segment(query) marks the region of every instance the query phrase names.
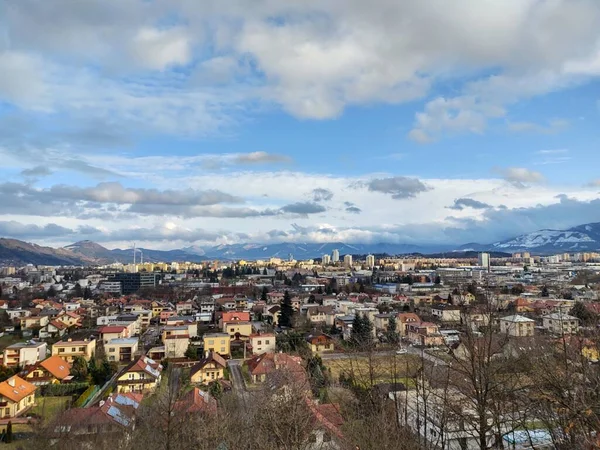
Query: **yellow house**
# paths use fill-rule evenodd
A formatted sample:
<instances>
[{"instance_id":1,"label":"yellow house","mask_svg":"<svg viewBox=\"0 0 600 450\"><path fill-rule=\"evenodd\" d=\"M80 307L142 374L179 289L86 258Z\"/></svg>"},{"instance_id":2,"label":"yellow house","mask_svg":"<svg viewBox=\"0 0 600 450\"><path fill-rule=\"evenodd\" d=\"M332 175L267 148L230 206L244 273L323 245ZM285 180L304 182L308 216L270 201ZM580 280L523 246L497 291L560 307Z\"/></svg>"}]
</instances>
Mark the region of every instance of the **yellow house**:
<instances>
[{"instance_id":1,"label":"yellow house","mask_svg":"<svg viewBox=\"0 0 600 450\"><path fill-rule=\"evenodd\" d=\"M162 368L161 364L145 356L144 355L130 364L117 379L117 391L120 393L146 393L153 392L160 383Z\"/></svg>"},{"instance_id":2,"label":"yellow house","mask_svg":"<svg viewBox=\"0 0 600 450\"><path fill-rule=\"evenodd\" d=\"M223 331L228 334L234 339L241 338L245 338L249 337L252 333L252 326L251 322L245 322L235 321L233 322L225 322L223 325Z\"/></svg>"},{"instance_id":3,"label":"yellow house","mask_svg":"<svg viewBox=\"0 0 600 450\"><path fill-rule=\"evenodd\" d=\"M0 416L4 418L9 418L16 417L34 405L36 386L15 375L0 384Z\"/></svg>"},{"instance_id":4,"label":"yellow house","mask_svg":"<svg viewBox=\"0 0 600 450\"><path fill-rule=\"evenodd\" d=\"M230 346L231 338L228 333L208 333L203 336L204 350L206 352L214 352L218 353L222 356L230 356Z\"/></svg>"},{"instance_id":5,"label":"yellow house","mask_svg":"<svg viewBox=\"0 0 600 450\"><path fill-rule=\"evenodd\" d=\"M81 341L73 341L70 337L65 341L60 341L52 345L52 355L58 355L66 361L72 363L75 358L81 356L87 361L88 361L94 356L96 347L96 340L94 339L89 340L85 339Z\"/></svg>"},{"instance_id":6,"label":"yellow house","mask_svg":"<svg viewBox=\"0 0 600 450\"><path fill-rule=\"evenodd\" d=\"M226 362L218 353L211 352L208 357L203 359L199 363L192 367L190 375L191 383L196 384L205 384L224 378L224 370L226 366Z\"/></svg>"},{"instance_id":7,"label":"yellow house","mask_svg":"<svg viewBox=\"0 0 600 450\"><path fill-rule=\"evenodd\" d=\"M152 302L152 317L158 317L163 310L167 308L166 307L161 305L160 304L156 302Z\"/></svg>"},{"instance_id":8,"label":"yellow house","mask_svg":"<svg viewBox=\"0 0 600 450\"><path fill-rule=\"evenodd\" d=\"M60 357L58 356L52 356L42 361L37 363L24 371L21 375L24 375L25 380L35 385L57 384L69 377L70 377L70 373L71 365Z\"/></svg>"}]
</instances>

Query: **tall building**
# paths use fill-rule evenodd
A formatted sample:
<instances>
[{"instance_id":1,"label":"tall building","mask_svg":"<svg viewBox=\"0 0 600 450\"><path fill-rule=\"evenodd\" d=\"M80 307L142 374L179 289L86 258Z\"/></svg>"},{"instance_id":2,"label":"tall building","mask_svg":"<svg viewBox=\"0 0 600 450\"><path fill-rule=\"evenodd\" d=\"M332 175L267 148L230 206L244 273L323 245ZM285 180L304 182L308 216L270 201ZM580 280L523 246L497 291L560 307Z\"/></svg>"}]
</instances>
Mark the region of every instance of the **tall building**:
<instances>
[{"instance_id":1,"label":"tall building","mask_svg":"<svg viewBox=\"0 0 600 450\"><path fill-rule=\"evenodd\" d=\"M373 268L375 264L375 259L374 255L368 255L366 258L366 266L370 268Z\"/></svg>"},{"instance_id":2,"label":"tall building","mask_svg":"<svg viewBox=\"0 0 600 450\"><path fill-rule=\"evenodd\" d=\"M138 273L118 273L109 278L109 281L114 282L121 282L121 291L123 295L127 295L135 293L144 287L154 287L158 284L159 274L142 272Z\"/></svg>"},{"instance_id":3,"label":"tall building","mask_svg":"<svg viewBox=\"0 0 600 450\"><path fill-rule=\"evenodd\" d=\"M344 258L344 266L347 267L351 267L352 265L352 255L345 255Z\"/></svg>"},{"instance_id":4,"label":"tall building","mask_svg":"<svg viewBox=\"0 0 600 450\"><path fill-rule=\"evenodd\" d=\"M331 261L334 263L340 262L339 261L339 251L338 249L334 249L332 252L332 257Z\"/></svg>"},{"instance_id":5,"label":"tall building","mask_svg":"<svg viewBox=\"0 0 600 450\"><path fill-rule=\"evenodd\" d=\"M326 254L322 256L322 263L323 265L327 265L330 264L331 260L331 259L330 255Z\"/></svg>"},{"instance_id":6,"label":"tall building","mask_svg":"<svg viewBox=\"0 0 600 450\"><path fill-rule=\"evenodd\" d=\"M478 264L479 266L485 268L483 269L489 270L490 266L490 257L489 253L480 253L478 256Z\"/></svg>"}]
</instances>

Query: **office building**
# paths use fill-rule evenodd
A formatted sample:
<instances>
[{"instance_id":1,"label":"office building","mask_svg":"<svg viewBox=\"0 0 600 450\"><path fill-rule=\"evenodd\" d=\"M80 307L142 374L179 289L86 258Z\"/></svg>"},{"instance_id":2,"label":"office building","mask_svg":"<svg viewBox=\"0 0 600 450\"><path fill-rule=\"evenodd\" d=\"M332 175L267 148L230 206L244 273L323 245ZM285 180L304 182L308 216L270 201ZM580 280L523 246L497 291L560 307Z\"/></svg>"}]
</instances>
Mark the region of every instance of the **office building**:
<instances>
[{"instance_id":1,"label":"office building","mask_svg":"<svg viewBox=\"0 0 600 450\"><path fill-rule=\"evenodd\" d=\"M478 256L478 265L483 268L487 270L489 270L490 266L490 257L489 253L480 253Z\"/></svg>"},{"instance_id":2,"label":"office building","mask_svg":"<svg viewBox=\"0 0 600 450\"><path fill-rule=\"evenodd\" d=\"M112 276L109 281L114 282L121 282L121 290L123 295L129 295L138 292L140 289L148 287L155 287L158 283L159 274L140 272L142 273L118 273Z\"/></svg>"},{"instance_id":3,"label":"office building","mask_svg":"<svg viewBox=\"0 0 600 450\"><path fill-rule=\"evenodd\" d=\"M345 255L344 258L344 266L347 267L351 267L352 265L352 255Z\"/></svg>"},{"instance_id":4,"label":"office building","mask_svg":"<svg viewBox=\"0 0 600 450\"><path fill-rule=\"evenodd\" d=\"M338 249L334 249L332 253L332 257L331 261L334 263L340 262L339 261L339 251Z\"/></svg>"},{"instance_id":5,"label":"office building","mask_svg":"<svg viewBox=\"0 0 600 450\"><path fill-rule=\"evenodd\" d=\"M327 265L330 264L331 260L331 259L330 255L326 255L328 254L324 255L323 255L322 259L322 263L323 265Z\"/></svg>"},{"instance_id":6,"label":"office building","mask_svg":"<svg viewBox=\"0 0 600 450\"><path fill-rule=\"evenodd\" d=\"M366 266L369 268L373 268L375 264L375 259L374 255L368 255L366 258Z\"/></svg>"}]
</instances>

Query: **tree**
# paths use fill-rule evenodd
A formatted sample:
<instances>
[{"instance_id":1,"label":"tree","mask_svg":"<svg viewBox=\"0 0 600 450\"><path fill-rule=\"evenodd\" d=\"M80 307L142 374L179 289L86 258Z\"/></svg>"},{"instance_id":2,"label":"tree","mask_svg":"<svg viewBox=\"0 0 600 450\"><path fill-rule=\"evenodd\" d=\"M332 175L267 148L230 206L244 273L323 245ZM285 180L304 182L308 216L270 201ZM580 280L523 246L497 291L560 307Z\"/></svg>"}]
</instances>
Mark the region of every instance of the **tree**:
<instances>
[{"instance_id":1,"label":"tree","mask_svg":"<svg viewBox=\"0 0 600 450\"><path fill-rule=\"evenodd\" d=\"M592 311L588 310L584 303L580 302L576 302L570 312L570 315L576 317L581 321L582 325L587 326L592 325L597 322L598 317Z\"/></svg>"},{"instance_id":2,"label":"tree","mask_svg":"<svg viewBox=\"0 0 600 450\"><path fill-rule=\"evenodd\" d=\"M83 292L83 297L84 299L88 299L92 298L92 292L89 286L86 286Z\"/></svg>"},{"instance_id":3,"label":"tree","mask_svg":"<svg viewBox=\"0 0 600 450\"><path fill-rule=\"evenodd\" d=\"M13 438L12 423L10 420L7 425L6 432L6 438L5 442L8 444L12 443Z\"/></svg>"},{"instance_id":4,"label":"tree","mask_svg":"<svg viewBox=\"0 0 600 450\"><path fill-rule=\"evenodd\" d=\"M198 356L197 347L192 345L189 345L184 355L186 358L195 360Z\"/></svg>"},{"instance_id":5,"label":"tree","mask_svg":"<svg viewBox=\"0 0 600 450\"><path fill-rule=\"evenodd\" d=\"M399 335L397 329L397 323L395 315L392 314L388 322L388 326L387 330L386 335L388 342L392 343L393 344L397 344L399 341Z\"/></svg>"},{"instance_id":6,"label":"tree","mask_svg":"<svg viewBox=\"0 0 600 450\"><path fill-rule=\"evenodd\" d=\"M454 304L453 302L453 298L451 294L448 294L447 303L448 305L452 305Z\"/></svg>"},{"instance_id":7,"label":"tree","mask_svg":"<svg viewBox=\"0 0 600 450\"><path fill-rule=\"evenodd\" d=\"M438 275L436 275L434 283L436 284L434 285L440 285L441 283L441 277Z\"/></svg>"},{"instance_id":8,"label":"tree","mask_svg":"<svg viewBox=\"0 0 600 450\"><path fill-rule=\"evenodd\" d=\"M290 293L286 290L284 293L284 297L281 304L281 308L279 318L279 323L278 321L280 327L285 327L292 328L293 324L293 320L294 310L291 301Z\"/></svg>"},{"instance_id":9,"label":"tree","mask_svg":"<svg viewBox=\"0 0 600 450\"><path fill-rule=\"evenodd\" d=\"M223 389L221 384L217 380L209 385L209 392L216 400L220 400L223 394Z\"/></svg>"},{"instance_id":10,"label":"tree","mask_svg":"<svg viewBox=\"0 0 600 450\"><path fill-rule=\"evenodd\" d=\"M265 276L267 276L268 275L267 268L264 268L263 271L262 275L263 274Z\"/></svg>"},{"instance_id":11,"label":"tree","mask_svg":"<svg viewBox=\"0 0 600 450\"><path fill-rule=\"evenodd\" d=\"M55 286L50 286L50 287L47 292L47 297L50 298L54 298L56 295L56 291L54 287Z\"/></svg>"},{"instance_id":12,"label":"tree","mask_svg":"<svg viewBox=\"0 0 600 450\"><path fill-rule=\"evenodd\" d=\"M541 293L541 297L549 297L549 291L546 285L545 284L542 288Z\"/></svg>"},{"instance_id":13,"label":"tree","mask_svg":"<svg viewBox=\"0 0 600 450\"><path fill-rule=\"evenodd\" d=\"M260 299L266 302L268 298L267 299L268 290L266 286L263 286Z\"/></svg>"},{"instance_id":14,"label":"tree","mask_svg":"<svg viewBox=\"0 0 600 450\"><path fill-rule=\"evenodd\" d=\"M76 283L75 285L74 292L74 296L77 297L83 297L83 290L79 283Z\"/></svg>"},{"instance_id":15,"label":"tree","mask_svg":"<svg viewBox=\"0 0 600 450\"><path fill-rule=\"evenodd\" d=\"M72 364L71 373L77 380L82 381L86 381L88 377L88 365L84 358L80 356L76 356Z\"/></svg>"},{"instance_id":16,"label":"tree","mask_svg":"<svg viewBox=\"0 0 600 450\"><path fill-rule=\"evenodd\" d=\"M310 304L314 304L316 303L316 299L314 295L312 294L311 294L308 299L308 303Z\"/></svg>"}]
</instances>

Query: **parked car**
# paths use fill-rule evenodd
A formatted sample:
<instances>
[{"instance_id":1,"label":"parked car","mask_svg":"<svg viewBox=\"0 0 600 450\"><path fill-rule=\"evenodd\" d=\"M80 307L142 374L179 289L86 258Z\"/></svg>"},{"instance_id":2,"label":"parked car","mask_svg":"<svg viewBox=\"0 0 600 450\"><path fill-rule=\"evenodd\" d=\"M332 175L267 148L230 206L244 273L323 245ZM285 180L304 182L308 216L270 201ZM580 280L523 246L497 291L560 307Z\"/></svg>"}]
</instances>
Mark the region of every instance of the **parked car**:
<instances>
[{"instance_id":1,"label":"parked car","mask_svg":"<svg viewBox=\"0 0 600 450\"><path fill-rule=\"evenodd\" d=\"M400 355L401 354L407 354L408 352L406 348L400 348L400 349L396 351L396 354Z\"/></svg>"}]
</instances>

